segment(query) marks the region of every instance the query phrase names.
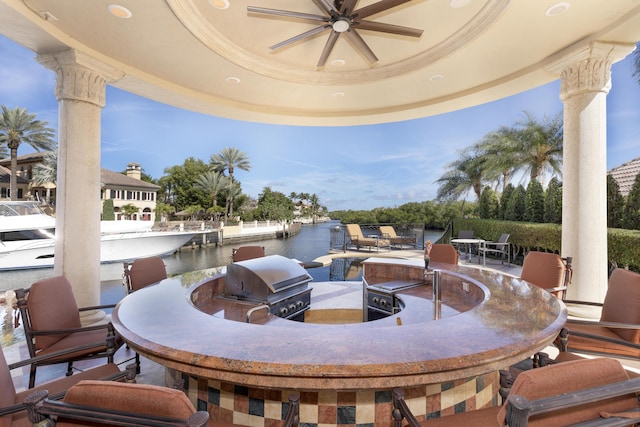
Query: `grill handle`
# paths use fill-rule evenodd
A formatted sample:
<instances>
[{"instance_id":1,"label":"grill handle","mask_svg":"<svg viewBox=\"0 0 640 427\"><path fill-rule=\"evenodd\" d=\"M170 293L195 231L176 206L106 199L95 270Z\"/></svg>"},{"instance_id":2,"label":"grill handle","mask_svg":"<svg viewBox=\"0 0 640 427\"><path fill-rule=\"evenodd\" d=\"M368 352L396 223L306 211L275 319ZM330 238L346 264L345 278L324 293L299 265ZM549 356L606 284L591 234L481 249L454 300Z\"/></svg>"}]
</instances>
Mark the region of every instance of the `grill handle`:
<instances>
[{"instance_id":1,"label":"grill handle","mask_svg":"<svg viewBox=\"0 0 640 427\"><path fill-rule=\"evenodd\" d=\"M251 323L251 317L253 313L259 310L265 309L269 310L271 306L264 304L256 307L254 307L252 308L247 311L246 318L246 323Z\"/></svg>"}]
</instances>

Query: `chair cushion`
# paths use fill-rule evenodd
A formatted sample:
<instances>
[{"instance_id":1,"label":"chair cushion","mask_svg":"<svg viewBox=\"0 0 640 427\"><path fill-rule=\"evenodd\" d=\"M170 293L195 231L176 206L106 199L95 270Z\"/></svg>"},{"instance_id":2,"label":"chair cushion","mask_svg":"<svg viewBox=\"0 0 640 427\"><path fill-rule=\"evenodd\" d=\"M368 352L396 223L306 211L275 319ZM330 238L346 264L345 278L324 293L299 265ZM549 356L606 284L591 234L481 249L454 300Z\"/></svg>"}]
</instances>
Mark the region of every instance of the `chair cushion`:
<instances>
[{"instance_id":1,"label":"chair cushion","mask_svg":"<svg viewBox=\"0 0 640 427\"><path fill-rule=\"evenodd\" d=\"M640 349L636 349L626 346L608 342L602 340L583 337L571 334L571 332L582 332L604 337L616 339L622 339L615 331L605 327L593 325L573 324L569 322L564 325L569 330L568 345L569 351L584 352L601 352L620 355L623 356L640 358Z\"/></svg>"},{"instance_id":2,"label":"chair cushion","mask_svg":"<svg viewBox=\"0 0 640 427\"><path fill-rule=\"evenodd\" d=\"M27 298L27 307L29 314L31 328L35 331L76 328L81 327L81 323L77 304L70 284L64 275L38 281L32 285ZM65 334L50 336L40 336L35 339L36 349L45 349L65 337Z\"/></svg>"},{"instance_id":3,"label":"chair cushion","mask_svg":"<svg viewBox=\"0 0 640 427\"><path fill-rule=\"evenodd\" d=\"M521 272L521 279L525 280L539 287L546 289L558 287L563 285L565 267L561 257L558 254L532 251L527 254L524 260L523 266Z\"/></svg>"},{"instance_id":4,"label":"chair cushion","mask_svg":"<svg viewBox=\"0 0 640 427\"><path fill-rule=\"evenodd\" d=\"M167 278L166 268L161 257L149 257L135 260L132 265L129 274L130 285L132 291L138 290L144 287L158 282Z\"/></svg>"},{"instance_id":5,"label":"chair cushion","mask_svg":"<svg viewBox=\"0 0 640 427\"><path fill-rule=\"evenodd\" d=\"M431 262L438 262L450 264L458 264L458 253L454 246L449 244L433 244L429 253L429 257Z\"/></svg>"},{"instance_id":6,"label":"chair cushion","mask_svg":"<svg viewBox=\"0 0 640 427\"><path fill-rule=\"evenodd\" d=\"M64 399L65 402L73 404L91 406L125 412L144 414L166 417L185 419L197 412L183 391L175 389L151 385L113 382L105 382L88 380L81 382L70 388Z\"/></svg>"},{"instance_id":7,"label":"chair cushion","mask_svg":"<svg viewBox=\"0 0 640 427\"><path fill-rule=\"evenodd\" d=\"M63 377L37 386L33 388L24 390L16 394L15 399L15 403L23 402L31 393L42 390L47 390L50 396L65 391L82 380L105 378L120 372L118 366L112 363L108 363L73 375L68 377ZM31 423L28 418L27 411L24 411L14 414L10 427L31 427Z\"/></svg>"},{"instance_id":8,"label":"chair cushion","mask_svg":"<svg viewBox=\"0 0 640 427\"><path fill-rule=\"evenodd\" d=\"M500 407L491 407L482 409L459 413L439 418L434 418L424 421L420 421L420 425L427 427L444 427L448 426L453 427L462 427L466 426L483 427L503 427L497 424L496 417Z\"/></svg>"},{"instance_id":9,"label":"chair cushion","mask_svg":"<svg viewBox=\"0 0 640 427\"><path fill-rule=\"evenodd\" d=\"M511 389L510 395L519 395L531 400L567 393L629 379L629 376L619 361L607 358L598 358L569 361L523 372L518 376ZM598 418L601 411L614 412L621 412L627 409L637 407L638 403L634 393L624 397L609 399L536 416L530 419L529 426L534 427L560 427L592 419ZM502 427L505 423L508 400L498 412L497 420Z\"/></svg>"},{"instance_id":10,"label":"chair cushion","mask_svg":"<svg viewBox=\"0 0 640 427\"><path fill-rule=\"evenodd\" d=\"M614 270L609 280L609 283L601 315L601 320L605 321L627 323L640 325L640 274L619 268ZM625 340L636 343L640 343L640 329L636 330L630 329L611 329Z\"/></svg>"},{"instance_id":11,"label":"chair cushion","mask_svg":"<svg viewBox=\"0 0 640 427\"><path fill-rule=\"evenodd\" d=\"M67 335L44 350L39 352L38 356L52 353L63 350L67 350L77 346L85 345L94 343L99 344L94 347L71 353L67 353L62 356L50 358L46 362L54 362L59 360L64 361L75 358L80 358L86 355L106 351L107 347L106 341L107 337L107 329L105 325L105 328L96 330L81 332L77 332ZM120 339L116 336L116 346L119 346Z\"/></svg>"}]
</instances>

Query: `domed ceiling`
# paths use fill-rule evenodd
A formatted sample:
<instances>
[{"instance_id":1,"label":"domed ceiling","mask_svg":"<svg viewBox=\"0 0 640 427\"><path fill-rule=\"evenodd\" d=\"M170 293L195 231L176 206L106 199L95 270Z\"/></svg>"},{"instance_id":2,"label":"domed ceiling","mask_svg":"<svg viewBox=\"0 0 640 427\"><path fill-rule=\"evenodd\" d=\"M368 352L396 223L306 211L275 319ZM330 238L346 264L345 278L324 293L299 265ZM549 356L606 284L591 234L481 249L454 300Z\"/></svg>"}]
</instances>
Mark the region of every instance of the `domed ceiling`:
<instances>
[{"instance_id":1,"label":"domed ceiling","mask_svg":"<svg viewBox=\"0 0 640 427\"><path fill-rule=\"evenodd\" d=\"M559 78L548 67L568 53L588 47L592 40L633 44L640 39L640 0L575 0L568 2L541 0L109 0L0 0L0 33L41 54L71 47L124 72L124 77L112 85L152 99L199 112L243 120L300 125L352 125L397 121L438 114L491 101L535 87Z\"/></svg>"}]
</instances>

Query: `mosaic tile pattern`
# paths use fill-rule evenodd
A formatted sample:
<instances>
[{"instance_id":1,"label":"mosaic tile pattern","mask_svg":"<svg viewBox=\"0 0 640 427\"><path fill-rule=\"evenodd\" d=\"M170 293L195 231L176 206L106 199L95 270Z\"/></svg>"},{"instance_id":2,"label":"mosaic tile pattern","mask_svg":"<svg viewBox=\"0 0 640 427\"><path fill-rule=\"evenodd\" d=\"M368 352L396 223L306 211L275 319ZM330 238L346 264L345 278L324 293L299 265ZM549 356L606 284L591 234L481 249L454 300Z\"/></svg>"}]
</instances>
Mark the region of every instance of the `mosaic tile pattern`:
<instances>
[{"instance_id":1,"label":"mosaic tile pattern","mask_svg":"<svg viewBox=\"0 0 640 427\"><path fill-rule=\"evenodd\" d=\"M199 379L171 371L172 378L184 381L185 390L197 409L208 411L212 419L219 422L232 423L255 427L280 427L288 408L288 396L295 390L272 390L251 388L207 379ZM329 391L307 392L302 391L300 395L300 427L392 427L392 391L370 391L348 392ZM419 421L498 405L499 375L495 372L478 377L405 389L405 399L412 412Z\"/></svg>"}]
</instances>

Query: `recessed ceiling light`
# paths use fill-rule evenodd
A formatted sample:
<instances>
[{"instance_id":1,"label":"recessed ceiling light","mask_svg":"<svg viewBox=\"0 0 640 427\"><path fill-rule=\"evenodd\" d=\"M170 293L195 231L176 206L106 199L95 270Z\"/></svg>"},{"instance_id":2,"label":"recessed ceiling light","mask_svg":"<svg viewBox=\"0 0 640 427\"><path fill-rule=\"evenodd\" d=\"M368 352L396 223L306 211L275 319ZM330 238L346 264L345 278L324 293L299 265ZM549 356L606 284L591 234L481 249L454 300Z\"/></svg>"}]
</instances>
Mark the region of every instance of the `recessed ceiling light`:
<instances>
[{"instance_id":1,"label":"recessed ceiling light","mask_svg":"<svg viewBox=\"0 0 640 427\"><path fill-rule=\"evenodd\" d=\"M430 78L431 81L438 81L444 79L444 76L441 74L434 74L436 75L432 75Z\"/></svg>"},{"instance_id":2,"label":"recessed ceiling light","mask_svg":"<svg viewBox=\"0 0 640 427\"><path fill-rule=\"evenodd\" d=\"M240 83L240 79L239 78L234 76L230 76L225 79L227 83L232 84L238 84Z\"/></svg>"},{"instance_id":3,"label":"recessed ceiling light","mask_svg":"<svg viewBox=\"0 0 640 427\"><path fill-rule=\"evenodd\" d=\"M230 4L228 0L209 0L209 3L214 7L218 9L225 9L229 8Z\"/></svg>"},{"instance_id":4,"label":"recessed ceiling light","mask_svg":"<svg viewBox=\"0 0 640 427\"><path fill-rule=\"evenodd\" d=\"M559 15L563 13L570 7L570 3L568 2L560 2L551 6L546 10L545 14L548 16L555 16Z\"/></svg>"},{"instance_id":5,"label":"recessed ceiling light","mask_svg":"<svg viewBox=\"0 0 640 427\"><path fill-rule=\"evenodd\" d=\"M466 6L468 3L469 5L470 0L450 0L450 7L455 8L460 8Z\"/></svg>"},{"instance_id":6,"label":"recessed ceiling light","mask_svg":"<svg viewBox=\"0 0 640 427\"><path fill-rule=\"evenodd\" d=\"M132 12L128 9L120 5L113 4L108 6L108 11L113 15L119 18L123 18L124 19L129 18L132 16Z\"/></svg>"},{"instance_id":7,"label":"recessed ceiling light","mask_svg":"<svg viewBox=\"0 0 640 427\"><path fill-rule=\"evenodd\" d=\"M345 93L343 92L335 92L331 95L336 98L343 97L345 96Z\"/></svg>"},{"instance_id":8,"label":"recessed ceiling light","mask_svg":"<svg viewBox=\"0 0 640 427\"><path fill-rule=\"evenodd\" d=\"M344 66L346 63L346 61L342 59L335 59L331 61L331 65L336 66Z\"/></svg>"}]
</instances>

